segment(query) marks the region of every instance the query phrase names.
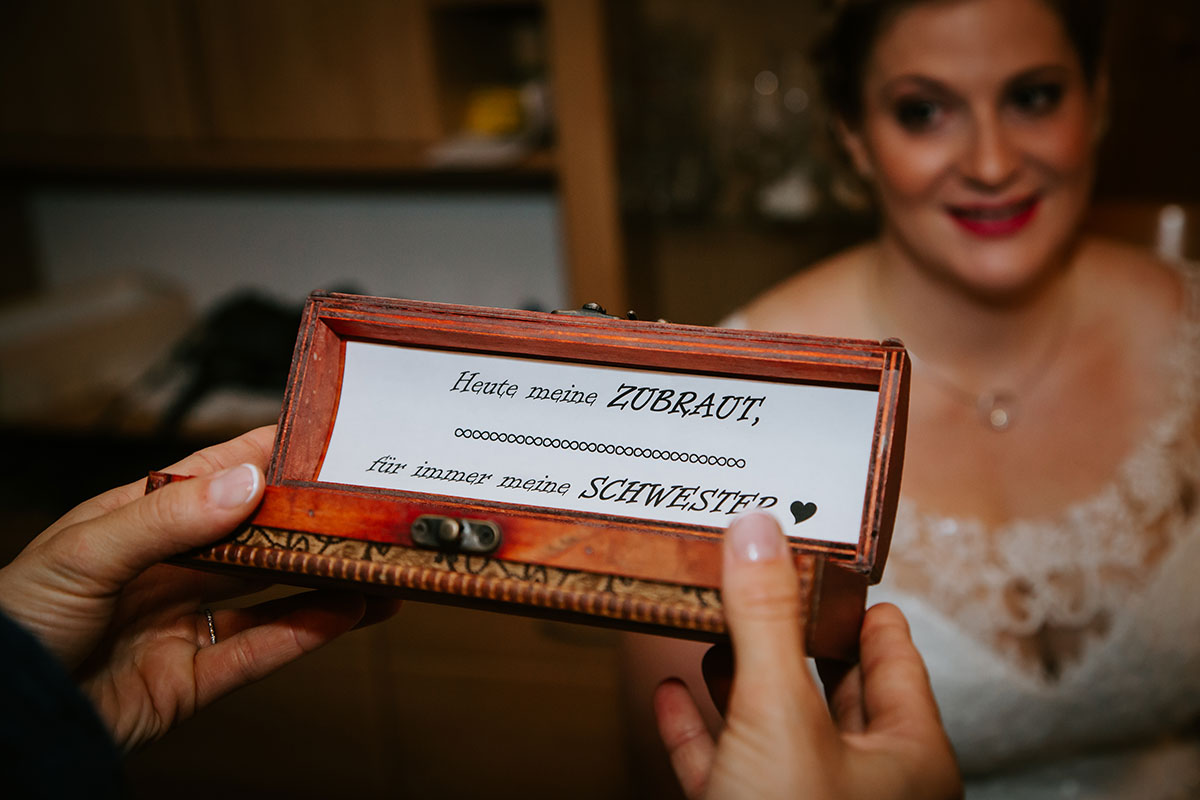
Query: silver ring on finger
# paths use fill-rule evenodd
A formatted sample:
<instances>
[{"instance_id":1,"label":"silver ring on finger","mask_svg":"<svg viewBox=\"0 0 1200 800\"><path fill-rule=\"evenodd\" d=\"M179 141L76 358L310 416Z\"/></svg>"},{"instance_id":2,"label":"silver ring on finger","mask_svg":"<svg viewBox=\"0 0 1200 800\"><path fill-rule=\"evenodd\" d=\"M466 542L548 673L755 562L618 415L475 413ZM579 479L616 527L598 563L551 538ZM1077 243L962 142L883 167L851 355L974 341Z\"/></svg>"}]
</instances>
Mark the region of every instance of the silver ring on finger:
<instances>
[{"instance_id":1,"label":"silver ring on finger","mask_svg":"<svg viewBox=\"0 0 1200 800\"><path fill-rule=\"evenodd\" d=\"M207 622L210 642L214 646L217 642L217 636L215 628L214 617L212 610L209 608L205 608L203 612Z\"/></svg>"}]
</instances>

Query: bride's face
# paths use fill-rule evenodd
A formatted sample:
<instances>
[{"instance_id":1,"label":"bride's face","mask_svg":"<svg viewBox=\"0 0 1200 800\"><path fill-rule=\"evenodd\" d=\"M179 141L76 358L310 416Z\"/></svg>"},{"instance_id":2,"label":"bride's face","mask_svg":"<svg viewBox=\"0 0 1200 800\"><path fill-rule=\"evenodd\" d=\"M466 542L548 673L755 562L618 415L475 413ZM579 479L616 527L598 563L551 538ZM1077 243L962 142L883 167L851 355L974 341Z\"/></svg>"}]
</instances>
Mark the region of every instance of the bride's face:
<instances>
[{"instance_id":1,"label":"bride's face","mask_svg":"<svg viewBox=\"0 0 1200 800\"><path fill-rule=\"evenodd\" d=\"M859 172L873 185L885 220L884 235L916 264L976 295L1002 297L1022 291L1058 264L1075 236L1090 195L1102 96L1086 79L1077 54L1058 16L1040 0L954 0L920 3L901 13L879 36L864 73L862 120L859 126L843 129L844 140Z\"/></svg>"}]
</instances>

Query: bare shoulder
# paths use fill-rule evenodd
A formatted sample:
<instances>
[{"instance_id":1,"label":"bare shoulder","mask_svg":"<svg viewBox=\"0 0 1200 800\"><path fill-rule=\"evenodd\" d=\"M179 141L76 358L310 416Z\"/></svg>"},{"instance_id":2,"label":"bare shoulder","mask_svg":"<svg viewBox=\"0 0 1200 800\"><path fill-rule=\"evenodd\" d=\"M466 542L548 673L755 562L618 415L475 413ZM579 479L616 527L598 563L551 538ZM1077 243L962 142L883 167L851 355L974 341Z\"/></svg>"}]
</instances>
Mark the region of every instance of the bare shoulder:
<instances>
[{"instance_id":1,"label":"bare shoulder","mask_svg":"<svg viewBox=\"0 0 1200 800\"><path fill-rule=\"evenodd\" d=\"M741 310L741 316L748 328L830 336L853 337L867 335L862 329L866 315L863 308L862 276L874 250L874 245L868 244L845 251L804 269L761 294Z\"/></svg>"},{"instance_id":2,"label":"bare shoulder","mask_svg":"<svg viewBox=\"0 0 1200 800\"><path fill-rule=\"evenodd\" d=\"M1158 259L1152 252L1110 240L1097 238L1088 240L1083 246L1081 261L1091 289L1092 307L1111 320L1124 319L1127 325L1148 333L1156 332L1169 336L1186 310L1186 290L1181 269Z\"/></svg>"},{"instance_id":3,"label":"bare shoulder","mask_svg":"<svg viewBox=\"0 0 1200 800\"><path fill-rule=\"evenodd\" d=\"M1087 370L1077 383L1092 395L1102 391L1111 409L1121 409L1127 452L1151 422L1161 419L1171 406L1180 375L1177 355L1186 343L1184 321L1188 313L1188 289L1182 268L1162 261L1149 251L1102 239L1085 240L1077 263L1082 291L1075 295L1081 299L1077 349ZM1111 431L1112 436L1121 437L1120 430Z\"/></svg>"}]
</instances>

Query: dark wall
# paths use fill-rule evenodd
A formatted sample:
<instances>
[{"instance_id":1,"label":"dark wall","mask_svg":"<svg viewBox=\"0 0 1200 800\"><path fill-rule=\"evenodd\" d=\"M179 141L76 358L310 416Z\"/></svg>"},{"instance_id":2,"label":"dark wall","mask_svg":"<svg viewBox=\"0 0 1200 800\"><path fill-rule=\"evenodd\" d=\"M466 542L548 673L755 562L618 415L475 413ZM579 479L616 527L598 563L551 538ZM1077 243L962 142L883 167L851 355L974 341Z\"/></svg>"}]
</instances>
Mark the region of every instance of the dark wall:
<instances>
[{"instance_id":1,"label":"dark wall","mask_svg":"<svg viewBox=\"0 0 1200 800\"><path fill-rule=\"evenodd\" d=\"M1115 0L1113 7L1113 36L1111 70L1112 109L1110 123L1101 153L1099 196L1200 203L1200 2L1196 0Z\"/></svg>"}]
</instances>

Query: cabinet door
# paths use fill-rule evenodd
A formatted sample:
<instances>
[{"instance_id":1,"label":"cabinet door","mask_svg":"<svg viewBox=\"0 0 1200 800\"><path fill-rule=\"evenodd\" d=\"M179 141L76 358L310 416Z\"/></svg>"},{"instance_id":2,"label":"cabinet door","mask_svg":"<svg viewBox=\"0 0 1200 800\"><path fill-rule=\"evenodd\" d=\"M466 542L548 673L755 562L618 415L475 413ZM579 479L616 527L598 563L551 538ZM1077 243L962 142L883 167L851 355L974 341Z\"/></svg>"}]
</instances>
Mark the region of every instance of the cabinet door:
<instances>
[{"instance_id":1,"label":"cabinet door","mask_svg":"<svg viewBox=\"0 0 1200 800\"><path fill-rule=\"evenodd\" d=\"M196 0L198 47L212 134L216 139L237 141L428 142L439 137L428 19L424 2L414 0Z\"/></svg>"},{"instance_id":2,"label":"cabinet door","mask_svg":"<svg viewBox=\"0 0 1200 800\"><path fill-rule=\"evenodd\" d=\"M180 139L194 136L197 122L192 101L192 75L180 18L181 4L164 0L19 0L0 4L0 136L11 139Z\"/></svg>"}]
</instances>

